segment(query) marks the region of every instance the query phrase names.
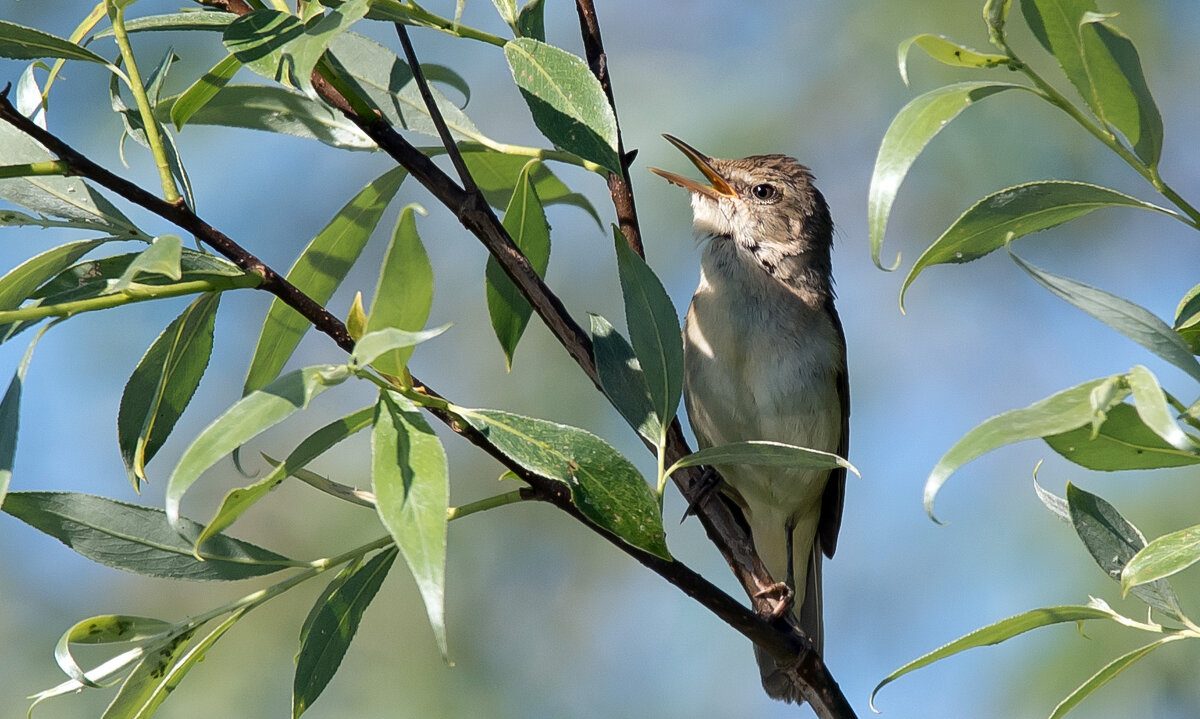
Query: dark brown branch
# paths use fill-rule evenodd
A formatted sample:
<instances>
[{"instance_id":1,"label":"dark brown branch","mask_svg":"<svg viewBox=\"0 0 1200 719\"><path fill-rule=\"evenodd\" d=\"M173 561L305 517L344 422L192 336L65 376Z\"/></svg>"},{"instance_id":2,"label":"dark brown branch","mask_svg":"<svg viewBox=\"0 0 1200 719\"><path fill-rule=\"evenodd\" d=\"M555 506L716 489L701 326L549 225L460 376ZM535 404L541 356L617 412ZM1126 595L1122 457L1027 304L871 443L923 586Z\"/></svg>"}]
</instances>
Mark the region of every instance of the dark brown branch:
<instances>
[{"instance_id":1,"label":"dark brown branch","mask_svg":"<svg viewBox=\"0 0 1200 719\"><path fill-rule=\"evenodd\" d=\"M627 153L625 149L610 77L607 66L607 58L603 46L598 19L592 0L577 0L576 4L584 47L590 69L601 84L613 113L617 128L617 148L622 170L620 174L609 172L607 180L609 189L620 227L630 247L640 256L644 257L644 251L631 183L629 177L629 169L637 151Z\"/></svg>"}]
</instances>

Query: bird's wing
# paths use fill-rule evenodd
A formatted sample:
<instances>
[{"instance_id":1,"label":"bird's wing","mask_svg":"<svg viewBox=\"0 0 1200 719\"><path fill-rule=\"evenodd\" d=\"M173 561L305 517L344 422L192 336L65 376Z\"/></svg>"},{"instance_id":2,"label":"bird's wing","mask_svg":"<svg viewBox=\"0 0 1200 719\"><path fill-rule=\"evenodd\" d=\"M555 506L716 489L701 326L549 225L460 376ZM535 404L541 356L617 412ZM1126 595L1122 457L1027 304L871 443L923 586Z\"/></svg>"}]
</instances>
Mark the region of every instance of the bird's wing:
<instances>
[{"instance_id":1,"label":"bird's wing","mask_svg":"<svg viewBox=\"0 0 1200 719\"><path fill-rule=\"evenodd\" d=\"M843 467L831 471L823 494L821 513L818 526L818 534L821 548L825 555L832 558L835 551L842 518L845 492L846 471ZM837 392L840 400L841 422L841 436L838 444L837 455L847 457L849 442L849 428L850 400L847 368L844 363L837 376ZM845 348L845 334L835 310L830 306L830 312L840 342Z\"/></svg>"}]
</instances>

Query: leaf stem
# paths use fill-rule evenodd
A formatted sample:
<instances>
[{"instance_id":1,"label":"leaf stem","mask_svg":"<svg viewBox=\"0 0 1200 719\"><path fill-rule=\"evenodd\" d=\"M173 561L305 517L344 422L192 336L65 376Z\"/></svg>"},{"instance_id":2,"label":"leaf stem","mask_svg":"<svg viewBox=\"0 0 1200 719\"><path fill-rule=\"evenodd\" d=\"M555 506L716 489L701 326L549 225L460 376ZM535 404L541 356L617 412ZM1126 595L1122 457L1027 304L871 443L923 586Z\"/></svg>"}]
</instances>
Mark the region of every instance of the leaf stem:
<instances>
[{"instance_id":1,"label":"leaf stem","mask_svg":"<svg viewBox=\"0 0 1200 719\"><path fill-rule=\"evenodd\" d=\"M483 499L457 507L450 507L447 511L447 520L452 521L482 511L526 500L526 496L520 489Z\"/></svg>"},{"instance_id":2,"label":"leaf stem","mask_svg":"<svg viewBox=\"0 0 1200 719\"><path fill-rule=\"evenodd\" d=\"M0 179L34 176L65 176L70 174L69 164L64 161L59 160L10 165L0 165Z\"/></svg>"},{"instance_id":3,"label":"leaf stem","mask_svg":"<svg viewBox=\"0 0 1200 719\"><path fill-rule=\"evenodd\" d=\"M609 171L597 163L583 159L569 151L557 150L503 143L481 136L475 141L461 141L456 144L461 152L475 152L492 151L508 155L527 157L534 159L555 161L576 166L601 175L607 175ZM446 148L439 146L423 146L416 149L428 155L445 154Z\"/></svg>"},{"instance_id":4,"label":"leaf stem","mask_svg":"<svg viewBox=\"0 0 1200 719\"><path fill-rule=\"evenodd\" d=\"M164 201L173 204L179 204L182 200L172 175L157 121L139 72L124 23L124 12L125 4L119 0L105 0L110 20L112 24L116 41L127 70L130 89L133 95L143 123L147 142L153 155L161 181Z\"/></svg>"},{"instance_id":5,"label":"leaf stem","mask_svg":"<svg viewBox=\"0 0 1200 719\"><path fill-rule=\"evenodd\" d=\"M470 27L440 16L427 10L411 0L376 0L373 9L380 12L385 19L410 25L418 25L441 31L454 36L481 41L497 46L503 46L508 42L505 38Z\"/></svg>"},{"instance_id":6,"label":"leaf stem","mask_svg":"<svg viewBox=\"0 0 1200 719\"><path fill-rule=\"evenodd\" d=\"M137 302L211 292L219 292L233 289L258 287L263 278L252 273L234 277L199 280L162 285L133 285L117 293L68 302L46 305L34 305L13 310L0 311L0 324L37 320L49 317L66 317L85 312L107 309Z\"/></svg>"}]
</instances>

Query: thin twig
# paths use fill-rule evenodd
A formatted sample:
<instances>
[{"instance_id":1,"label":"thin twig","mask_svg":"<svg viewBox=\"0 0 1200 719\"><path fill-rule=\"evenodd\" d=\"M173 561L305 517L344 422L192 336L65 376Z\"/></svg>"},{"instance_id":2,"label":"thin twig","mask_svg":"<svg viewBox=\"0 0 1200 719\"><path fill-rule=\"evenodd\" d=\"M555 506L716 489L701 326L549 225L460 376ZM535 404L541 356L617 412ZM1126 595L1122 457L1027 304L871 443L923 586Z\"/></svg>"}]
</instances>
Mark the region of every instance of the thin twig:
<instances>
[{"instance_id":1,"label":"thin twig","mask_svg":"<svg viewBox=\"0 0 1200 719\"><path fill-rule=\"evenodd\" d=\"M461 181L463 189L470 194L478 194L478 188L453 138L441 112L434 98L412 45L405 26L400 23L393 23L396 32L406 57L415 82L445 149L451 160Z\"/></svg>"}]
</instances>

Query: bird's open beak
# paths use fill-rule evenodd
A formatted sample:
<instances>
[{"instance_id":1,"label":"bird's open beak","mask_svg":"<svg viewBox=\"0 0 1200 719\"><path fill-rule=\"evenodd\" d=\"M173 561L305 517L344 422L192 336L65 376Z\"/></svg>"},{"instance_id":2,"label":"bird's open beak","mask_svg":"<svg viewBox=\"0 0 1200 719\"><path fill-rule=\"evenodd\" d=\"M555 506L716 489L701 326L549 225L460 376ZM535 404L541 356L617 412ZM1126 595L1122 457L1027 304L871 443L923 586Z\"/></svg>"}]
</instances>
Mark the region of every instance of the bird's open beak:
<instances>
[{"instance_id":1,"label":"bird's open beak","mask_svg":"<svg viewBox=\"0 0 1200 719\"><path fill-rule=\"evenodd\" d=\"M703 174L711 184L707 185L689 178L653 167L648 169L661 176L671 183L681 186L690 191L699 193L715 199L723 197L736 197L737 193L733 188L712 166L711 159L686 143L668 134L663 134L665 138L683 152Z\"/></svg>"}]
</instances>

